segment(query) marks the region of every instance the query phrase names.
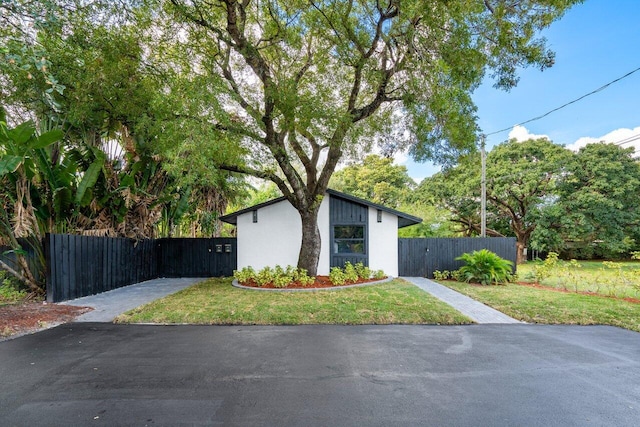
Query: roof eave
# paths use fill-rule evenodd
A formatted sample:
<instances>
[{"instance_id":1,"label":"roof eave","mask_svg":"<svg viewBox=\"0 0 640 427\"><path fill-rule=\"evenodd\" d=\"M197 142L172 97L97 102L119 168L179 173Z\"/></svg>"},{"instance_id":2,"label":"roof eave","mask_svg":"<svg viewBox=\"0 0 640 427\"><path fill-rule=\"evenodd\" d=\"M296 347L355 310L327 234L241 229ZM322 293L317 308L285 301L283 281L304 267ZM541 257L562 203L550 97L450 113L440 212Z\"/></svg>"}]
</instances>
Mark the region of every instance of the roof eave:
<instances>
[{"instance_id":1,"label":"roof eave","mask_svg":"<svg viewBox=\"0 0 640 427\"><path fill-rule=\"evenodd\" d=\"M388 207L375 203L344 193L331 189L327 189L326 193L331 195L364 205L387 212L398 217L398 228L402 228L421 223L422 219ZM257 210L270 205L284 201L287 199L283 196L278 198L240 210L230 214L224 215L219 218L222 221L233 225L237 225L237 217L243 214Z\"/></svg>"}]
</instances>

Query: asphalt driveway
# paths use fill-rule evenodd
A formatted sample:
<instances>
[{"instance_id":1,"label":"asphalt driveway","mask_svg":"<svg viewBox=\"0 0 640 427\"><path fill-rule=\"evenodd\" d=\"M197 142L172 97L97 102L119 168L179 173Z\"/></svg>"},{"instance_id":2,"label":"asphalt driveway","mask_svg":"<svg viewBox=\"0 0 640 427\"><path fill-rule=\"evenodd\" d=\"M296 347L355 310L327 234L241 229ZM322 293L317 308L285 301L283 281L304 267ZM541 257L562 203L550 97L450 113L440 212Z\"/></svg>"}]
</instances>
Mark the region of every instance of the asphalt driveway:
<instances>
[{"instance_id":1,"label":"asphalt driveway","mask_svg":"<svg viewBox=\"0 0 640 427\"><path fill-rule=\"evenodd\" d=\"M101 323L76 323L0 343L0 426L74 425L188 426L213 425L261 426L494 426L498 425L521 426L636 426L640 417L640 333L600 325L592 327L525 325L419 326L315 326L281 327L116 325Z\"/></svg>"}]
</instances>

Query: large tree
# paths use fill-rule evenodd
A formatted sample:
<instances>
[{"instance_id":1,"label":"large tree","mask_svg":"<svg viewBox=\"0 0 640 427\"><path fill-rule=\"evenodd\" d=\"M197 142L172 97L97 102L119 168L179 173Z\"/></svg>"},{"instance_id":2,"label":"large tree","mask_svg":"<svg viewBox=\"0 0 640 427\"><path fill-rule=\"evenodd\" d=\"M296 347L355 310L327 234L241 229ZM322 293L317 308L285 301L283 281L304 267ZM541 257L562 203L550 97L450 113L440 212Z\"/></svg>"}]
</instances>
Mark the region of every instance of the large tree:
<instances>
[{"instance_id":1,"label":"large tree","mask_svg":"<svg viewBox=\"0 0 640 427\"><path fill-rule=\"evenodd\" d=\"M169 0L163 3L165 15L155 14L165 25L157 39L176 43L161 59L193 77L200 93L208 94L210 103L199 111L193 121L207 124L206 139L219 146L218 157L210 159L217 167L273 181L299 213L302 221L302 240L298 265L315 274L320 252L320 236L317 224L317 212L330 179L343 155L355 149L364 150L375 140L387 150L410 145L414 158L446 161L473 150L476 132L474 108L470 95L490 69L498 87L509 88L516 84L516 68L532 64L543 69L553 63L553 57L538 34L579 0L532 0L508 2L490 0L463 2L445 0L381 1L349 0L322 1L278 0L252 1ZM224 161L228 152L244 152L245 162ZM190 139L203 139L201 135L190 135ZM159 43L156 55L163 50Z\"/></svg>"},{"instance_id":2,"label":"large tree","mask_svg":"<svg viewBox=\"0 0 640 427\"><path fill-rule=\"evenodd\" d=\"M541 208L554 196L557 184L562 179L565 168L572 158L572 154L568 150L545 139L539 139L522 142L512 141L495 147L487 157L487 198L500 217L508 220L509 226L517 240L517 263L526 261L525 250L531 237L537 226Z\"/></svg>"},{"instance_id":3,"label":"large tree","mask_svg":"<svg viewBox=\"0 0 640 427\"><path fill-rule=\"evenodd\" d=\"M574 255L608 257L621 255L637 247L640 234L640 212L637 205L640 200L640 166L634 156L634 149L603 143L583 146L567 165L564 178L558 190L559 197L553 211L546 216L555 216L554 228L560 232L563 245L556 249L571 251Z\"/></svg>"},{"instance_id":4,"label":"large tree","mask_svg":"<svg viewBox=\"0 0 640 427\"><path fill-rule=\"evenodd\" d=\"M488 206L487 235L492 236L514 235L517 240L517 259L519 263L525 260L524 250L527 246L532 235L538 225L542 209L556 197L556 188L572 158L572 152L545 139L538 139L519 142L512 140L496 146L487 156L486 162L487 198ZM450 210L453 216L451 220L460 226L460 230L468 235L480 233L480 156L473 156L454 168L437 175L421 184L423 191L431 191L440 201L441 205Z\"/></svg>"}]
</instances>

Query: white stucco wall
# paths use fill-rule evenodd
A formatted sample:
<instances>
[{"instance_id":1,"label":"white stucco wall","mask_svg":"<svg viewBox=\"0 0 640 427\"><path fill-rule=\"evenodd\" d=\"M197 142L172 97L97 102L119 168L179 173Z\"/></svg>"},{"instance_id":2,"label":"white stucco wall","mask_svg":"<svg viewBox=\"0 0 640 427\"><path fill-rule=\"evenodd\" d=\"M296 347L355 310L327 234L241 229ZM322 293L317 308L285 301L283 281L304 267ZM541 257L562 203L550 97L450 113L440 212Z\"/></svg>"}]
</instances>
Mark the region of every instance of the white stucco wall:
<instances>
[{"instance_id":1,"label":"white stucco wall","mask_svg":"<svg viewBox=\"0 0 640 427\"><path fill-rule=\"evenodd\" d=\"M318 219L318 225L321 237L321 249L320 258L318 266L318 275L329 275L330 269L330 250L331 246L330 237L330 218L329 211L330 201L329 203L330 196L326 194L320 207Z\"/></svg>"},{"instance_id":2,"label":"white stucco wall","mask_svg":"<svg viewBox=\"0 0 640 427\"><path fill-rule=\"evenodd\" d=\"M389 276L398 277L398 216L382 211L382 222L377 223L377 209L369 207L368 223L369 231L369 267L373 270L382 270Z\"/></svg>"},{"instance_id":3,"label":"white stucco wall","mask_svg":"<svg viewBox=\"0 0 640 427\"><path fill-rule=\"evenodd\" d=\"M285 201L264 207L258 210L258 223L253 223L252 211L238 216L237 221L237 235L238 269L250 266L257 270L269 266L280 265L284 267L288 265L296 266L302 238L301 221L299 214L291 204ZM329 241L329 197L325 197L320 207L318 221L322 244L318 271L318 275L329 275L329 245L325 243Z\"/></svg>"},{"instance_id":4,"label":"white stucco wall","mask_svg":"<svg viewBox=\"0 0 640 427\"><path fill-rule=\"evenodd\" d=\"M257 270L265 267L297 265L301 241L301 219L296 210L286 200L258 209L258 223L253 223L252 211L237 217L237 235L238 269L250 266ZM389 276L398 276L398 261L397 216L382 211L382 222L377 223L377 209L368 207L368 235L369 265L372 270L382 270ZM329 194L323 200L319 211L318 222L321 238L321 251L318 269L318 275L328 275L330 270L330 239Z\"/></svg>"}]
</instances>

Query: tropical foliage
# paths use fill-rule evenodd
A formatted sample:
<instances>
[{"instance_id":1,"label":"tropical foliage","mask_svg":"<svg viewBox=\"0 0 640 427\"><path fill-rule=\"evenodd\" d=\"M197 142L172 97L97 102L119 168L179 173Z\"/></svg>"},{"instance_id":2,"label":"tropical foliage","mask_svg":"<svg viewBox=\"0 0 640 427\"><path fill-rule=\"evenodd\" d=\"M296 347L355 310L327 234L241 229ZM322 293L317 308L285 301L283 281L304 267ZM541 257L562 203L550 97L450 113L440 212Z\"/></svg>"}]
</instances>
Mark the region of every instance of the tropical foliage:
<instances>
[{"instance_id":1,"label":"tropical foliage","mask_svg":"<svg viewBox=\"0 0 640 427\"><path fill-rule=\"evenodd\" d=\"M471 253L466 253L455 259L465 261L465 266L460 267L454 275L456 279L467 282L479 283L483 285L506 283L510 280L512 275L513 263L500 257L494 253L486 249L482 249Z\"/></svg>"}]
</instances>

